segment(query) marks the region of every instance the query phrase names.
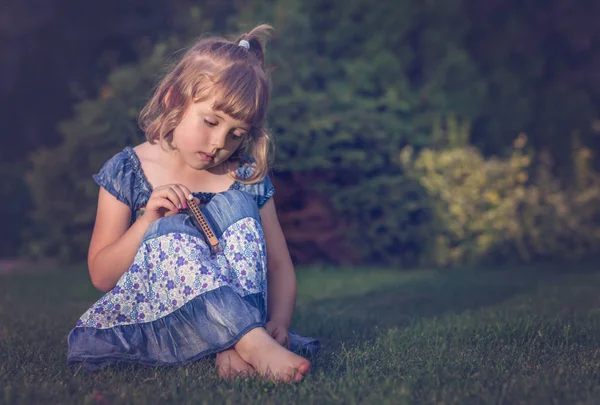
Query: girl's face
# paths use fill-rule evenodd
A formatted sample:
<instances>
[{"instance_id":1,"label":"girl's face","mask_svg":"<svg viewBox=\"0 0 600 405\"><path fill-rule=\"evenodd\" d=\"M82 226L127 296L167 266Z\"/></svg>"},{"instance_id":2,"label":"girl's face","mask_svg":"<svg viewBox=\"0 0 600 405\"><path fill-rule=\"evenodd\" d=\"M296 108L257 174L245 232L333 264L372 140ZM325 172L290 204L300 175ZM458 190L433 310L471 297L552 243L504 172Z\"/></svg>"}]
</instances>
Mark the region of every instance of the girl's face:
<instances>
[{"instance_id":1,"label":"girl's face","mask_svg":"<svg viewBox=\"0 0 600 405\"><path fill-rule=\"evenodd\" d=\"M237 149L248 134L250 127L246 122L239 121L220 111L213 111L211 101L192 103L186 110L179 125L174 129L172 143L185 163L189 166L197 170L209 169L217 166L227 160Z\"/></svg>"}]
</instances>

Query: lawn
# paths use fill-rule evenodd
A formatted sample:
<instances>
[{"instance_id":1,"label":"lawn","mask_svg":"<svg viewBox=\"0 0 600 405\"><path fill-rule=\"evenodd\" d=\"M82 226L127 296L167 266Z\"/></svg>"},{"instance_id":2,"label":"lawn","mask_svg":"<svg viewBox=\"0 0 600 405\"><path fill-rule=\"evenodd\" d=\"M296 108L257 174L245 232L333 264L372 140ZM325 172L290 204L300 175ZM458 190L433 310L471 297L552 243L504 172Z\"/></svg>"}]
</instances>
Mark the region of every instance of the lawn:
<instances>
[{"instance_id":1,"label":"lawn","mask_svg":"<svg viewBox=\"0 0 600 405\"><path fill-rule=\"evenodd\" d=\"M65 367L66 335L80 314L101 295L90 285L84 266L0 277L0 404L176 404L289 404L401 404L405 403L458 404L600 404L600 270L580 268L578 272L568 274L547 266L438 272L373 269L298 269L299 293L295 327L300 333L321 338L322 350L313 360L313 371L301 384L290 386L247 379L221 381L209 360L177 368L147 368L134 366L95 373L73 372Z\"/></svg>"}]
</instances>

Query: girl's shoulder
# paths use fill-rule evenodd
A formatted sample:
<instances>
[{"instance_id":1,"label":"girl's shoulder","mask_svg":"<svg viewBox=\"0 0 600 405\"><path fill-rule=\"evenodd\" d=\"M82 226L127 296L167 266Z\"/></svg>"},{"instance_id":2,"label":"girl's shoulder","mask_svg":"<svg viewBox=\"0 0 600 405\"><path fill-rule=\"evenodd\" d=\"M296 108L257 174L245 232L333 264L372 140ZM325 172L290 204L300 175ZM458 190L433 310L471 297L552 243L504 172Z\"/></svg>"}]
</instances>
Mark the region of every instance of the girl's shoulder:
<instances>
[{"instance_id":1,"label":"girl's shoulder","mask_svg":"<svg viewBox=\"0 0 600 405\"><path fill-rule=\"evenodd\" d=\"M275 193L275 188L268 174L264 178L257 182L248 184L238 181L235 184L237 188L250 194L254 197L260 209ZM247 179L255 172L256 168L254 160L249 156L245 155L241 155L237 172L237 176L242 179Z\"/></svg>"},{"instance_id":2,"label":"girl's shoulder","mask_svg":"<svg viewBox=\"0 0 600 405\"><path fill-rule=\"evenodd\" d=\"M139 165L136 155L132 147L126 146L124 149L116 153L105 162L102 167L100 171L103 172L109 172L113 174L117 174L123 171L134 171Z\"/></svg>"},{"instance_id":3,"label":"girl's shoulder","mask_svg":"<svg viewBox=\"0 0 600 405\"><path fill-rule=\"evenodd\" d=\"M141 170L140 162L132 147L127 146L121 151L116 153L106 161L97 174L93 175L93 179L97 184L105 189L119 200L131 207L135 207L139 193L146 193L149 191Z\"/></svg>"}]
</instances>

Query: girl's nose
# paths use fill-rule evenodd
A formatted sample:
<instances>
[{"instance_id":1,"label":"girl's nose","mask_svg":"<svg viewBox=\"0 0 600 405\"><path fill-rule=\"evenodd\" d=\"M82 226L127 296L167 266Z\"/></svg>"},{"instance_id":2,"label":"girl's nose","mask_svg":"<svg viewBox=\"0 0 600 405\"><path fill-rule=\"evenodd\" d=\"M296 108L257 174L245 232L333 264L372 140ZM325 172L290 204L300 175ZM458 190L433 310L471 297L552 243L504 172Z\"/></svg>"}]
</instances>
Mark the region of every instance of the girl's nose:
<instances>
[{"instance_id":1,"label":"girl's nose","mask_svg":"<svg viewBox=\"0 0 600 405\"><path fill-rule=\"evenodd\" d=\"M212 141L212 145L217 149L222 149L226 146L225 145L227 135L227 131L220 130L216 130L213 134Z\"/></svg>"}]
</instances>

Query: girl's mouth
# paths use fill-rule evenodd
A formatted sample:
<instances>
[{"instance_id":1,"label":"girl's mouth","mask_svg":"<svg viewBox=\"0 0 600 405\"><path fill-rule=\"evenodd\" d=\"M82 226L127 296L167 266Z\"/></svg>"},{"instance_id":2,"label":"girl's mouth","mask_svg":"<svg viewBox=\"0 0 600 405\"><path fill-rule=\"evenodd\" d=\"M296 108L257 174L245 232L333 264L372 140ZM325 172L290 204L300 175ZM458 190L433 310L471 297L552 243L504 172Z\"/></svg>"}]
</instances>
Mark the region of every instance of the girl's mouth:
<instances>
[{"instance_id":1,"label":"girl's mouth","mask_svg":"<svg viewBox=\"0 0 600 405\"><path fill-rule=\"evenodd\" d=\"M199 152L199 155L201 159L205 161L209 161L213 160L214 156L215 155L210 155L203 152Z\"/></svg>"}]
</instances>

